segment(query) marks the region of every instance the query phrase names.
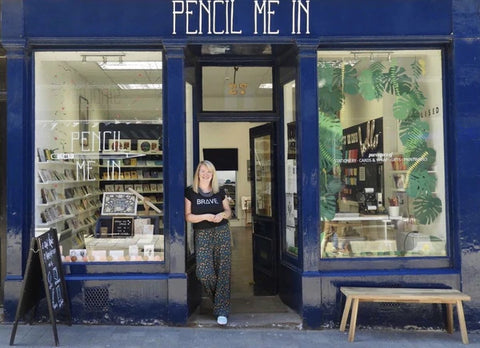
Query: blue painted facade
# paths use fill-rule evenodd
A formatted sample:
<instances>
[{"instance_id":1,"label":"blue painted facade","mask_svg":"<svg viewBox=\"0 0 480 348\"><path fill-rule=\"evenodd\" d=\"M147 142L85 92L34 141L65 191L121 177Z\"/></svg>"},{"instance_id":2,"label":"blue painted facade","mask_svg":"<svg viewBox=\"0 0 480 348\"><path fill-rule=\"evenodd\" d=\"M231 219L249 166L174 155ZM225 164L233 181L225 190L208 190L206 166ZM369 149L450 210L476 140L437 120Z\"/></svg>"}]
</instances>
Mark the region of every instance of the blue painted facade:
<instances>
[{"instance_id":1,"label":"blue painted facade","mask_svg":"<svg viewBox=\"0 0 480 348\"><path fill-rule=\"evenodd\" d=\"M341 285L374 285L448 287L461 289L472 296L472 301L464 305L469 330L480 329L480 286L477 275L480 269L480 217L478 213L480 164L477 159L480 148L480 63L480 5L477 0L353 0L309 1L310 17L308 32L304 21L298 32L292 33L292 1L271 1L272 12L267 29L260 20L255 33L254 0L218 1L219 10L227 11L226 20L217 22L213 34L199 32L197 11L192 7L192 16L172 15L185 2L157 0L2 0L2 44L7 52L7 237L7 271L5 285L5 318L13 321L29 243L34 229L34 154L33 71L32 54L35 50L90 49L164 49L164 104L165 228L166 234L165 263L84 265L67 266L66 271L74 321L147 324L161 323L185 324L189 314L188 266L185 254L185 227L183 215L183 192L185 171L185 121L185 98L183 92L186 78L184 50L188 44L244 44L248 43L293 45L296 49L298 142L299 246L300 262L294 262L283 256L280 265L280 297L301 314L306 327L334 326L339 324L343 300L338 290ZM404 259L321 260L319 251L318 148L316 52L319 47L328 49L357 48L442 48L445 54L444 80L447 199L449 241L448 258ZM371 305L362 310L359 322L368 324L443 326L436 306L422 311ZM108 288L109 313L90 312L85 302L86 289L93 292Z\"/></svg>"}]
</instances>

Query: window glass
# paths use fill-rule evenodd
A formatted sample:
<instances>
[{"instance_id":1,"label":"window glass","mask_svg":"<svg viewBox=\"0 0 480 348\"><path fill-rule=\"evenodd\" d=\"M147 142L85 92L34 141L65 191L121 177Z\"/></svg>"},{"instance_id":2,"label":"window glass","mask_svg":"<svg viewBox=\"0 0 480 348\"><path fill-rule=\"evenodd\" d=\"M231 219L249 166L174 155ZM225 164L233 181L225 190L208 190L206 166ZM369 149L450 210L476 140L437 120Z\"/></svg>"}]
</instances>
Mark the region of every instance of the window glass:
<instances>
[{"instance_id":1,"label":"window glass","mask_svg":"<svg viewBox=\"0 0 480 348\"><path fill-rule=\"evenodd\" d=\"M266 67L228 66L208 66L202 68L202 99L203 111L272 111L273 107L272 76L272 67Z\"/></svg>"},{"instance_id":2,"label":"window glass","mask_svg":"<svg viewBox=\"0 0 480 348\"><path fill-rule=\"evenodd\" d=\"M318 51L319 144L320 148L321 252L322 258L345 257L379 257L446 256L446 208L445 193L442 76L441 50L408 50L380 51Z\"/></svg>"},{"instance_id":3,"label":"window glass","mask_svg":"<svg viewBox=\"0 0 480 348\"><path fill-rule=\"evenodd\" d=\"M298 212L296 162L297 147L296 144L296 126L295 103L295 81L291 81L284 85L283 90L284 108L284 132L285 146L284 150L285 156L285 200L286 219L285 224L286 228L285 235L285 244L288 252L294 255L298 255L298 225L297 220Z\"/></svg>"},{"instance_id":4,"label":"window glass","mask_svg":"<svg viewBox=\"0 0 480 348\"><path fill-rule=\"evenodd\" d=\"M237 194L237 170L217 170L217 176L220 190L224 192L226 197L229 202L230 207L231 211L231 219L238 219L237 208L236 210Z\"/></svg>"},{"instance_id":5,"label":"window glass","mask_svg":"<svg viewBox=\"0 0 480 348\"><path fill-rule=\"evenodd\" d=\"M271 135L262 135L254 138L254 143L253 141L255 159L254 160L254 170L256 183L255 184L255 214L261 216L272 217L273 212L272 209L272 165L271 161L272 157L272 139Z\"/></svg>"},{"instance_id":6,"label":"window glass","mask_svg":"<svg viewBox=\"0 0 480 348\"><path fill-rule=\"evenodd\" d=\"M89 262L164 261L163 206L163 177L162 74L162 52L63 51L59 52L35 52L35 146L37 154L35 166L35 216L36 234L52 228L58 232L63 261L68 262Z\"/></svg>"}]
</instances>

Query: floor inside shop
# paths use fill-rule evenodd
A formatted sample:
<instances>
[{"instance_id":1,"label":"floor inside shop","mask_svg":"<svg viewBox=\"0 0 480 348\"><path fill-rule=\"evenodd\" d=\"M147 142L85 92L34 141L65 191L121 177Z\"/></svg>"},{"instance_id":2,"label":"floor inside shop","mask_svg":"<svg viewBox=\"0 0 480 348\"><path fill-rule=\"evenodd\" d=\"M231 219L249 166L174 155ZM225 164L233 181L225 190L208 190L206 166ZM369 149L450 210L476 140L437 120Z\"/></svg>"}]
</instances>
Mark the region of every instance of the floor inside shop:
<instances>
[{"instance_id":1,"label":"floor inside shop","mask_svg":"<svg viewBox=\"0 0 480 348\"><path fill-rule=\"evenodd\" d=\"M251 227L231 227L232 237L232 268L231 291L231 312L228 326L233 327L276 327L301 328L301 320L299 315L282 302L278 296L253 296L252 233ZM217 326L216 321L212 314L211 303L208 298L204 298L201 305L194 314L189 318L189 326Z\"/></svg>"}]
</instances>

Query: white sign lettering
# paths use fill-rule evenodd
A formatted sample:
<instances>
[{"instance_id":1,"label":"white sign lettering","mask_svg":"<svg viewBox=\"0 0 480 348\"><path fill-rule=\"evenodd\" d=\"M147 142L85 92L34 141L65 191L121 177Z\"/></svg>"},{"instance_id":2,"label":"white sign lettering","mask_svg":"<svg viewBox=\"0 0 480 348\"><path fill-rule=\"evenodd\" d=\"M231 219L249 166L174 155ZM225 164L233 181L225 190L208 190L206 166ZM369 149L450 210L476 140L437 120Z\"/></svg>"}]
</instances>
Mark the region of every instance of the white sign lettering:
<instances>
[{"instance_id":1,"label":"white sign lettering","mask_svg":"<svg viewBox=\"0 0 480 348\"><path fill-rule=\"evenodd\" d=\"M172 35L177 35L177 33L183 33L187 35L241 35L246 28L240 28L236 27L234 22L235 18L236 0L172 0ZM275 17L280 10L282 0L250 0L252 9L253 21L254 28L251 28L254 35L277 35L281 34L281 29L274 26L274 21ZM291 34L295 35L306 34L310 34L310 0L291 0ZM242 6L248 0L242 0Z\"/></svg>"}]
</instances>

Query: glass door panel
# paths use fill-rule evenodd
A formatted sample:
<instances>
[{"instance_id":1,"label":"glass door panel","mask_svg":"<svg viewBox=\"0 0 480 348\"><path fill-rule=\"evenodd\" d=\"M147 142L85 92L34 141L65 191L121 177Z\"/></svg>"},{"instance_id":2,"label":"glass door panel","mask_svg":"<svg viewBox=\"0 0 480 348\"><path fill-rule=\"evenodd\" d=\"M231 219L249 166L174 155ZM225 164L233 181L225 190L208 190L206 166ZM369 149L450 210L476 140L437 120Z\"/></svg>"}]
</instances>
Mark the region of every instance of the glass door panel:
<instances>
[{"instance_id":1,"label":"glass door panel","mask_svg":"<svg viewBox=\"0 0 480 348\"><path fill-rule=\"evenodd\" d=\"M255 188L255 200L256 214L258 215L272 217L272 176L271 159L272 155L271 150L271 135L265 135L254 139L254 149L255 159L254 166L256 183Z\"/></svg>"}]
</instances>

